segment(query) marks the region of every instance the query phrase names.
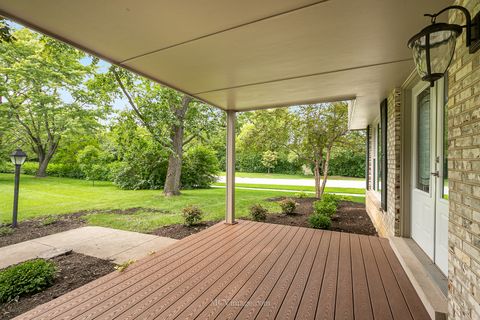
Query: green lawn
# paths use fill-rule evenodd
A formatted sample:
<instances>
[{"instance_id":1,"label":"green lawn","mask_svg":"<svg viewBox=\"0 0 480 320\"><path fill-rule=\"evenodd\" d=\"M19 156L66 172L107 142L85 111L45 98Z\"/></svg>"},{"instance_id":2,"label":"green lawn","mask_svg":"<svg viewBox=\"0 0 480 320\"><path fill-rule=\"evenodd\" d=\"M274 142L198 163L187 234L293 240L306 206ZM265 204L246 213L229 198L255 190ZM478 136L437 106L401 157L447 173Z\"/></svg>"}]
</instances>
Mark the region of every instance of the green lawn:
<instances>
[{"instance_id":1,"label":"green lawn","mask_svg":"<svg viewBox=\"0 0 480 320\"><path fill-rule=\"evenodd\" d=\"M240 172L236 172L235 175L236 177L247 178L259 178L282 179L295 179L310 180L314 179L313 175L307 175L293 174L265 173L254 173ZM328 179L335 180L353 180L364 181L364 178L347 177L337 176L329 176ZM224 171L219 174L221 176L225 176L226 174Z\"/></svg>"},{"instance_id":2,"label":"green lawn","mask_svg":"<svg viewBox=\"0 0 480 320\"><path fill-rule=\"evenodd\" d=\"M138 207L162 209L166 213L154 213L141 210L135 214L129 215L119 215L104 213L94 213L87 216L87 220L91 224L135 231L149 231L164 225L182 222L181 209L188 205L197 205L206 212L205 220L220 220L224 218L225 210L225 190L217 188L198 190L185 190L180 197L165 198L160 190L120 190L109 182L97 182L93 187L91 182L82 180L50 177L41 179L22 174L20 187L19 220L37 217L70 213L87 210L123 209ZM248 215L248 209L252 204L260 203L273 211L278 211L279 207L276 203L264 201L265 199L278 196L291 195L291 193L272 191L242 190L238 189L236 193L236 217L242 217ZM0 223L9 223L11 219L13 192L13 174L0 174ZM357 197L350 197L354 201L364 202L364 198Z\"/></svg>"},{"instance_id":3,"label":"green lawn","mask_svg":"<svg viewBox=\"0 0 480 320\"><path fill-rule=\"evenodd\" d=\"M309 186L301 186L279 185L270 185L256 184L236 183L235 186L238 187L268 189L291 190L300 192L305 191L315 192L315 187ZM357 188L348 188L330 187L326 187L324 192L331 193L341 193L354 194L365 195L365 189ZM225 186L225 183L215 183L214 186Z\"/></svg>"}]
</instances>

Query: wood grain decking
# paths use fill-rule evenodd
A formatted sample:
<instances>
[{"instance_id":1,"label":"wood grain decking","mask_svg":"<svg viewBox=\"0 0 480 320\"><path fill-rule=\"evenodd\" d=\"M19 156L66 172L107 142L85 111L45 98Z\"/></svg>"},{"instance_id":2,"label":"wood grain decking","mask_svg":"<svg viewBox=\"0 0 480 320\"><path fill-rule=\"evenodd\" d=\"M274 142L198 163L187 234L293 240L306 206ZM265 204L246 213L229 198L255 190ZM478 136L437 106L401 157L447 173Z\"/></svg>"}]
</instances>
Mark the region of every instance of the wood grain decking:
<instances>
[{"instance_id":1,"label":"wood grain decking","mask_svg":"<svg viewBox=\"0 0 480 320\"><path fill-rule=\"evenodd\" d=\"M241 221L235 225L218 224L204 231L186 238L151 256L134 264L122 273L115 272L86 285L18 317L20 319L207 319L399 319L429 319L428 315L386 239L381 238L246 221Z\"/></svg>"}]
</instances>

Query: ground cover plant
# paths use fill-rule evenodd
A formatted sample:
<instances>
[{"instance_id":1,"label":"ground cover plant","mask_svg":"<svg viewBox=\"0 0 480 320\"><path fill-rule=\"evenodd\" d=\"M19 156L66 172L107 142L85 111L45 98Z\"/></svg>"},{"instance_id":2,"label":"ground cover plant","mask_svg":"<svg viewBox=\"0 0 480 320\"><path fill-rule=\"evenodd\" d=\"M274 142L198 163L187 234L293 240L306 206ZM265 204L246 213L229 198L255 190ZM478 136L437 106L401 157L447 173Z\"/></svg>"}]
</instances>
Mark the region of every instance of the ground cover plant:
<instances>
[{"instance_id":1,"label":"ground cover plant","mask_svg":"<svg viewBox=\"0 0 480 320\"><path fill-rule=\"evenodd\" d=\"M41 291L52 284L54 279L56 270L53 263L42 259L37 259L35 260L28 261L12 266L0 271L0 303L3 303L15 300L22 296L35 293Z\"/></svg>"}]
</instances>

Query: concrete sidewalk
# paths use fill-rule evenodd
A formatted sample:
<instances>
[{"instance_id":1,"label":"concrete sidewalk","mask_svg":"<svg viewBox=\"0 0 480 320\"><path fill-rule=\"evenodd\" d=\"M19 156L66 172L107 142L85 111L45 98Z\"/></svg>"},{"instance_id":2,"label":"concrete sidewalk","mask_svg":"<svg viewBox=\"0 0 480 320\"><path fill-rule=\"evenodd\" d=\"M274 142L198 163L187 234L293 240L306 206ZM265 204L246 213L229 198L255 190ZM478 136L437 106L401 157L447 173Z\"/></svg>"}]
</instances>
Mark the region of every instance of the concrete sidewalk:
<instances>
[{"instance_id":1,"label":"concrete sidewalk","mask_svg":"<svg viewBox=\"0 0 480 320\"><path fill-rule=\"evenodd\" d=\"M260 184L258 188L244 187L236 187L236 189L241 190L251 190L264 191L281 192L300 193L313 194L314 196L315 192L313 191L308 191L292 190L261 188ZM365 197L365 194L361 194L341 193L336 193L328 192L326 193L342 196L364 197ZM212 186L212 188L227 188L224 186Z\"/></svg>"},{"instance_id":2,"label":"concrete sidewalk","mask_svg":"<svg viewBox=\"0 0 480 320\"><path fill-rule=\"evenodd\" d=\"M236 183L266 185L277 185L300 186L310 186L314 187L315 183L314 179L284 179L262 178L254 178L236 177L235 180ZM365 189L366 185L365 180L327 180L326 187L351 188L358 188ZM222 183L226 182L226 176L218 176L218 182Z\"/></svg>"},{"instance_id":3,"label":"concrete sidewalk","mask_svg":"<svg viewBox=\"0 0 480 320\"><path fill-rule=\"evenodd\" d=\"M107 260L112 260L115 264L120 264L131 259L136 260L146 256L153 251L157 251L179 240L164 237L101 227L89 226L75 229L39 238L8 246L0 248L0 269L19 263L36 258L50 258L71 251Z\"/></svg>"}]
</instances>

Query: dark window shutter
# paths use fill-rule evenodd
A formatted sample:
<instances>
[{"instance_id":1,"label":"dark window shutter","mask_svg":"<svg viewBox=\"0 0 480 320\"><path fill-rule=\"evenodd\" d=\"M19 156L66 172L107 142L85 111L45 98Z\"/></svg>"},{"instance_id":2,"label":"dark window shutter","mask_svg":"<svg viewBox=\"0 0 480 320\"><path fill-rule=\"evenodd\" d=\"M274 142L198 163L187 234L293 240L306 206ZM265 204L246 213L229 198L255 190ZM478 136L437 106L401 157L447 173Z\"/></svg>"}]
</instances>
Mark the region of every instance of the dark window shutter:
<instances>
[{"instance_id":1,"label":"dark window shutter","mask_svg":"<svg viewBox=\"0 0 480 320\"><path fill-rule=\"evenodd\" d=\"M388 102L386 98L381 104L380 116L381 126L381 151L382 155L381 164L381 171L382 176L381 179L381 205L383 210L387 211L387 161L388 163L387 154L387 146L388 120L387 122L388 114L387 116Z\"/></svg>"},{"instance_id":2,"label":"dark window shutter","mask_svg":"<svg viewBox=\"0 0 480 320\"><path fill-rule=\"evenodd\" d=\"M370 182L369 178L370 172L370 125L368 125L366 131L366 163L365 168L366 186L367 191L369 188Z\"/></svg>"}]
</instances>

